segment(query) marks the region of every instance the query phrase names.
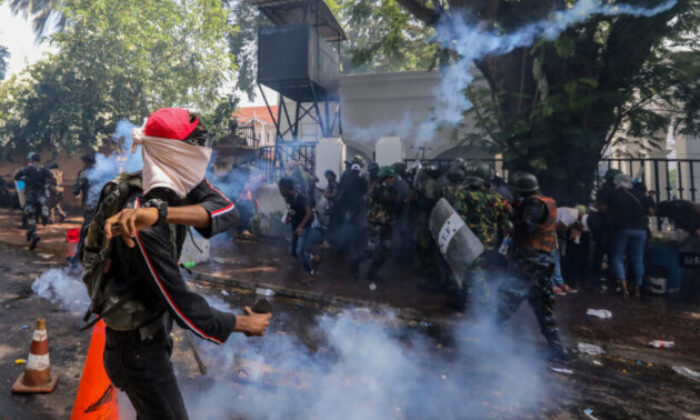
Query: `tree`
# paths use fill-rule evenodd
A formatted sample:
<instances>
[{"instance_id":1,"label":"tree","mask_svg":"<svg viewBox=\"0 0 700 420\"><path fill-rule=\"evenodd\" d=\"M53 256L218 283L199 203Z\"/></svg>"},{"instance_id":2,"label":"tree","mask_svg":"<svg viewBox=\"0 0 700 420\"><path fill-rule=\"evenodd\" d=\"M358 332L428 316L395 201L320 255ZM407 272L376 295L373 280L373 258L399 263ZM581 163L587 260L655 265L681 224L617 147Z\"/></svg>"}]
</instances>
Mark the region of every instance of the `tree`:
<instances>
[{"instance_id":1,"label":"tree","mask_svg":"<svg viewBox=\"0 0 700 420\"><path fill-rule=\"evenodd\" d=\"M7 61L10 57L10 53L8 49L4 46L0 46L0 80L3 80L7 71L8 65Z\"/></svg>"},{"instance_id":2,"label":"tree","mask_svg":"<svg viewBox=\"0 0 700 420\"><path fill-rule=\"evenodd\" d=\"M438 44L428 41L436 35L432 27L427 26L404 10L394 0L342 0L338 6L338 16L348 36L348 40L344 45L342 57L344 73L405 71L434 68L439 61L440 49Z\"/></svg>"},{"instance_id":3,"label":"tree","mask_svg":"<svg viewBox=\"0 0 700 420\"><path fill-rule=\"evenodd\" d=\"M179 106L197 109L204 114L217 108L221 99L221 92L233 70L233 59L225 45L229 28L226 23L227 14L218 0L159 0L144 2L133 0L66 0L62 13L68 23L64 31L51 35L52 42L58 47L58 53L34 65L22 74L3 83L2 89L9 94L0 96L0 144L5 154L15 150L24 151L44 145L71 150L93 147L113 133L117 122L126 118L134 122L142 121L153 109L165 106Z\"/></svg>"},{"instance_id":4,"label":"tree","mask_svg":"<svg viewBox=\"0 0 700 420\"><path fill-rule=\"evenodd\" d=\"M684 130L698 130L698 47L698 0L679 0L670 10L648 18L597 15L568 29L555 41L538 41L534 46L520 47L501 55L486 56L475 63L488 84L488 91L482 92L475 88L465 91L475 105L469 112L476 114L479 128L483 129L482 141L488 136L488 143L503 152L509 167L537 172L546 191L559 197L584 201L590 192L597 162L603 150L621 127L629 125L635 135L650 135L668 124L673 117ZM479 22L483 30L506 34L534 21L545 19L553 12L571 6L573 0L449 0L442 2L427 0L394 0L425 25L433 27L460 17ZM659 5L659 1L627 0L634 5ZM663 110L647 106L663 104ZM684 43L683 51L673 50Z\"/></svg>"},{"instance_id":5,"label":"tree","mask_svg":"<svg viewBox=\"0 0 700 420\"><path fill-rule=\"evenodd\" d=\"M9 4L13 13L17 14L21 14L26 18L31 16L34 31L38 39L47 34L48 26L47 26L51 19L55 18L56 29L60 31L64 29L68 22L66 18L60 11L64 5L64 0L10 0Z\"/></svg>"}]
</instances>

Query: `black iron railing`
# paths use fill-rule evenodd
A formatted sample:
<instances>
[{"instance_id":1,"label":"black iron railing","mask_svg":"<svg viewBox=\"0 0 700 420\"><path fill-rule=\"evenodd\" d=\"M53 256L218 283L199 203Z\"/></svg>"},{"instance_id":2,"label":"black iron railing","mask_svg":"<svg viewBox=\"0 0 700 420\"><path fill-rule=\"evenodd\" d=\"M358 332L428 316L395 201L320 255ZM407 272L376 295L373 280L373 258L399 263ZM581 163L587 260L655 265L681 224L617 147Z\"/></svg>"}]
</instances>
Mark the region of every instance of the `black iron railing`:
<instances>
[{"instance_id":1,"label":"black iron railing","mask_svg":"<svg viewBox=\"0 0 700 420\"><path fill-rule=\"evenodd\" d=\"M700 159L653 159L631 158L607 158L599 161L598 170L596 176L596 185L602 183L606 172L611 169L616 169L632 177L638 182L644 183L649 191L653 194L657 202L675 199L680 199L692 201L700 201L700 194L697 190L697 186L700 181Z\"/></svg>"},{"instance_id":2,"label":"black iron railing","mask_svg":"<svg viewBox=\"0 0 700 420\"><path fill-rule=\"evenodd\" d=\"M247 147L256 149L260 146L261 140L256 132L254 124L251 124L246 126L240 126L235 129L235 135L244 141Z\"/></svg>"},{"instance_id":3,"label":"black iron railing","mask_svg":"<svg viewBox=\"0 0 700 420\"><path fill-rule=\"evenodd\" d=\"M279 144L275 146L265 146L257 148L257 156L258 166L267 174L269 182L276 182L284 175L286 164L291 161L297 161L309 174L315 174L315 150L316 142L295 142L297 143Z\"/></svg>"}]
</instances>

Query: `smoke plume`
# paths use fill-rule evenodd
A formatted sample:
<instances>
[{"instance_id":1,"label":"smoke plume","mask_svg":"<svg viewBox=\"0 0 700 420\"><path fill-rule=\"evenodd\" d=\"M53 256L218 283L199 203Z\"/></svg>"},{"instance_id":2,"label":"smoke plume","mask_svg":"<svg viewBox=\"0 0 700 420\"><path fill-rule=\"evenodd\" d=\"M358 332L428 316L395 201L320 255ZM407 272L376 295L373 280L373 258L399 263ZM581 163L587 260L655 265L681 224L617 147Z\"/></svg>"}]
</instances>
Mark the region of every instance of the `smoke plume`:
<instances>
[{"instance_id":1,"label":"smoke plume","mask_svg":"<svg viewBox=\"0 0 700 420\"><path fill-rule=\"evenodd\" d=\"M103 186L121 173L141 170L143 165L141 151L131 154L132 141L131 132L137 126L127 120L123 120L118 123L115 132L112 137L113 142L119 145L118 151L107 155L100 153L96 154L94 167L89 170L87 174L90 183L90 187L88 195L88 204L92 205L96 204Z\"/></svg>"},{"instance_id":2,"label":"smoke plume","mask_svg":"<svg viewBox=\"0 0 700 420\"><path fill-rule=\"evenodd\" d=\"M39 296L50 301L75 314L83 315L89 306L90 300L85 287L79 276L74 273L70 268L64 268L62 269L50 269L41 274L32 285L33 292Z\"/></svg>"},{"instance_id":3,"label":"smoke plume","mask_svg":"<svg viewBox=\"0 0 700 420\"><path fill-rule=\"evenodd\" d=\"M535 409L550 392L544 382L542 364L525 345L505 335L487 319L460 323L452 331L455 342L450 350L440 348L419 329L406 327L396 321L391 312L371 316L368 311L347 310L337 315L320 314L314 334L323 343L316 352L293 336L277 333L274 326L265 337L256 340L233 334L223 347L202 343L206 363L212 367L213 384L196 390L185 387L184 395L192 418L203 419L238 418L261 419L369 419L432 418L457 419L520 415ZM283 314L272 324L276 326L288 325L296 321ZM210 299L214 306L224 309L226 305Z\"/></svg>"},{"instance_id":4,"label":"smoke plume","mask_svg":"<svg viewBox=\"0 0 700 420\"><path fill-rule=\"evenodd\" d=\"M441 128L450 128L463 122L465 112L472 108L472 104L466 96L465 91L474 81L474 62L488 56L496 56L506 54L517 48L530 46L539 40L555 40L568 28L586 21L593 15L651 17L668 10L676 5L677 0L667 0L652 8L648 8L626 4L603 2L599 0L580 0L567 9L552 13L550 18L528 24L510 33L501 33L494 30L484 30L479 24L456 13L443 16L436 28L438 41L442 47L456 52L459 56L457 62L442 70L441 82L434 93L434 109L440 112L425 111L428 115L410 112L402 118L392 123L385 122L367 127L352 127L353 132L359 133L356 137L362 139L375 140L381 137L396 136L403 138L414 137L418 146L425 145L432 141Z\"/></svg>"}]
</instances>

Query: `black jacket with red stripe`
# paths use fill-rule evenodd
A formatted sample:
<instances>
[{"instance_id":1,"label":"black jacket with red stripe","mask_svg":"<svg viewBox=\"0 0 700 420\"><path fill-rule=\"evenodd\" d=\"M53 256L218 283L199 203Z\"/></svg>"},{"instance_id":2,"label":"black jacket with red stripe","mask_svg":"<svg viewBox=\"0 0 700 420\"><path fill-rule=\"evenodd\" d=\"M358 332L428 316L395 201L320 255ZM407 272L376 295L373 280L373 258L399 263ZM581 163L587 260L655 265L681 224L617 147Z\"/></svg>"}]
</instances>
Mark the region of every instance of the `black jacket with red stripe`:
<instances>
[{"instance_id":1,"label":"black jacket with red stripe","mask_svg":"<svg viewBox=\"0 0 700 420\"><path fill-rule=\"evenodd\" d=\"M178 263L187 231L185 226L175 226L175 241L173 241L170 224L160 223L138 233L136 238L137 246L130 249L119 236L112 239L112 262L108 277L112 289L118 294L129 294L143 303L156 314L168 310L175 321L182 327L190 330L202 338L220 344L226 340L235 327L235 315L212 308L202 296L189 290L180 272ZM211 228L197 230L200 234L207 238L232 228L237 222L239 216L232 201L227 198L206 180L192 190L185 199L178 202L171 199L167 200L170 206L199 204L207 210L211 216ZM129 201L128 207L138 207L145 198L134 195Z\"/></svg>"}]
</instances>

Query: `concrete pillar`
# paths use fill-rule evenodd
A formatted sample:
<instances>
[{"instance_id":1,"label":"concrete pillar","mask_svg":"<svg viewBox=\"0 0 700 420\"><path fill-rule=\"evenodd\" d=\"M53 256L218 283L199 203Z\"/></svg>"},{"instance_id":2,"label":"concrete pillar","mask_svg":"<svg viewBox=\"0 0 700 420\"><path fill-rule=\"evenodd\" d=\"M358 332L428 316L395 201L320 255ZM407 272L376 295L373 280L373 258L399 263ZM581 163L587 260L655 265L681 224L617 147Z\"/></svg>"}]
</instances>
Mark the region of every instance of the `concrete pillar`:
<instances>
[{"instance_id":1,"label":"concrete pillar","mask_svg":"<svg viewBox=\"0 0 700 420\"><path fill-rule=\"evenodd\" d=\"M392 165L394 163L399 162L403 162L404 157L403 146L399 137L381 137L375 145L375 161L380 166Z\"/></svg>"},{"instance_id":2,"label":"concrete pillar","mask_svg":"<svg viewBox=\"0 0 700 420\"><path fill-rule=\"evenodd\" d=\"M344 161L346 158L346 146L341 138L324 138L316 144L316 171L315 175L319 180L316 187L323 189L328 185L324 175L325 171L329 169L336 173L337 177L339 178L344 167Z\"/></svg>"}]
</instances>

